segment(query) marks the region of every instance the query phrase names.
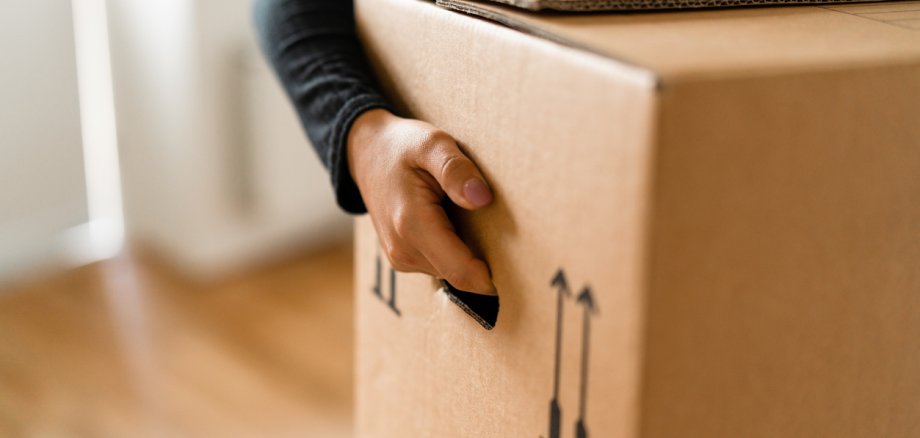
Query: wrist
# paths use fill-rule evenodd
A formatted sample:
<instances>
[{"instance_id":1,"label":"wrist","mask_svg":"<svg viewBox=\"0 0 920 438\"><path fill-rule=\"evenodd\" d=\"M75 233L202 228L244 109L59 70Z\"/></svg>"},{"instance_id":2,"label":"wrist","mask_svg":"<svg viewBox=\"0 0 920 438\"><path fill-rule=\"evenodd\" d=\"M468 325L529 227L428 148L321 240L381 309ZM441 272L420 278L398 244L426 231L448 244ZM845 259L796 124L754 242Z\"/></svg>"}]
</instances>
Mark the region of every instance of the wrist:
<instances>
[{"instance_id":1,"label":"wrist","mask_svg":"<svg viewBox=\"0 0 920 438\"><path fill-rule=\"evenodd\" d=\"M358 184L359 166L364 152L373 141L373 140L379 136L387 125L398 118L386 109L379 108L375 108L364 112L357 117L353 123L348 133L346 146L347 150L348 168L354 181Z\"/></svg>"}]
</instances>

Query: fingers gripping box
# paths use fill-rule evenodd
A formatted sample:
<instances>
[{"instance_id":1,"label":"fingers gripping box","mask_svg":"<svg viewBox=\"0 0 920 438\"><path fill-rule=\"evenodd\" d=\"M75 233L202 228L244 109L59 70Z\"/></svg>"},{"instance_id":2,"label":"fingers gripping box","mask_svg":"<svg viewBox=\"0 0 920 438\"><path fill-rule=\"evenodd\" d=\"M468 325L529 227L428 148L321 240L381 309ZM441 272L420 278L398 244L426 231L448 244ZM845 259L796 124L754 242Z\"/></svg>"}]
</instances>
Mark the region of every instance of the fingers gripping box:
<instances>
[{"instance_id":1,"label":"fingers gripping box","mask_svg":"<svg viewBox=\"0 0 920 438\"><path fill-rule=\"evenodd\" d=\"M916 436L920 429L920 175L920 31L913 29L909 3L621 15L531 15L488 4L452 0L440 7L416 0L357 0L358 27L381 82L403 112L446 129L481 168L495 192L495 203L480 212L457 215L457 230L490 265L500 297L494 321L427 276L392 272L366 217L356 223L357 366L357 431L367 437L815 437Z\"/></svg>"}]
</instances>

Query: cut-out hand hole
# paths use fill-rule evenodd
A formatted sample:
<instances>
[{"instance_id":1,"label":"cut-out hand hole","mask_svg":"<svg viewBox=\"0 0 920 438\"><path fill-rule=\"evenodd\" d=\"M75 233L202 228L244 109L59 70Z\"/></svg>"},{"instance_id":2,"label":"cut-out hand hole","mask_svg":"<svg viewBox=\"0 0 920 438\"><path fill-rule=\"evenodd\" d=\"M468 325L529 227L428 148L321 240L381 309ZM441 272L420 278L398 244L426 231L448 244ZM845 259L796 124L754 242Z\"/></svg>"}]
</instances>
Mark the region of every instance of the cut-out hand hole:
<instances>
[{"instance_id":1,"label":"cut-out hand hole","mask_svg":"<svg viewBox=\"0 0 920 438\"><path fill-rule=\"evenodd\" d=\"M442 279L441 283L445 292L451 301L457 305L486 329L489 330L493 329L497 320L499 305L499 297L485 295L459 290Z\"/></svg>"}]
</instances>

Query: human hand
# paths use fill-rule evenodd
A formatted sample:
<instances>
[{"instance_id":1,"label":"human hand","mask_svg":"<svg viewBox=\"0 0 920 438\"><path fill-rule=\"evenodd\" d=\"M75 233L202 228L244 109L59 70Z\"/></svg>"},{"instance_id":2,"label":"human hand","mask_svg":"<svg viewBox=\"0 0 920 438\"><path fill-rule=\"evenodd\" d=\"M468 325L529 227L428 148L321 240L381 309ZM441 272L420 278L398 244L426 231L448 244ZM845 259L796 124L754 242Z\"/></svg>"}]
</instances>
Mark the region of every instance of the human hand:
<instances>
[{"instance_id":1,"label":"human hand","mask_svg":"<svg viewBox=\"0 0 920 438\"><path fill-rule=\"evenodd\" d=\"M470 249L457 235L441 204L445 194L456 204L468 210L474 210L488 205L492 200L492 194L475 164L459 149L456 143L448 134L425 122L397 117L384 109L372 109L360 115L349 132L347 143L349 170L360 191L384 250L394 269L405 272L420 272L444 279L458 289L490 295L496 294L487 265L475 257Z\"/></svg>"}]
</instances>

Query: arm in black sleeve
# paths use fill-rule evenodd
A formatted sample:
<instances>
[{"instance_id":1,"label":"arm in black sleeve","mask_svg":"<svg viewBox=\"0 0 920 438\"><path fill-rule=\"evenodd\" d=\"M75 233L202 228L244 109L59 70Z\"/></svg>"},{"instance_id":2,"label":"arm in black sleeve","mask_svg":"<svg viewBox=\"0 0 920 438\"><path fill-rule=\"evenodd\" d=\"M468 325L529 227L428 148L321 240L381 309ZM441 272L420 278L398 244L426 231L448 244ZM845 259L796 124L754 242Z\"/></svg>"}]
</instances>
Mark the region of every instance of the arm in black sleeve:
<instances>
[{"instance_id":1,"label":"arm in black sleeve","mask_svg":"<svg viewBox=\"0 0 920 438\"><path fill-rule=\"evenodd\" d=\"M352 0L255 0L255 22L262 49L281 81L299 116L301 122L318 155L329 170L338 203L345 210L352 213L364 213L367 209L349 172L347 160L347 136L352 124L359 115L372 108L388 108L388 104L376 88L374 79L356 34Z\"/></svg>"}]
</instances>

